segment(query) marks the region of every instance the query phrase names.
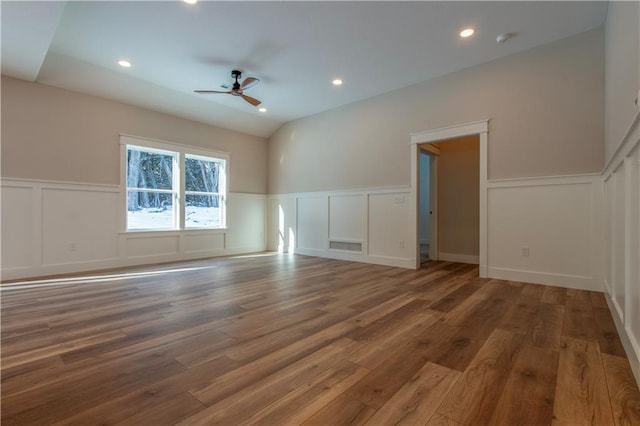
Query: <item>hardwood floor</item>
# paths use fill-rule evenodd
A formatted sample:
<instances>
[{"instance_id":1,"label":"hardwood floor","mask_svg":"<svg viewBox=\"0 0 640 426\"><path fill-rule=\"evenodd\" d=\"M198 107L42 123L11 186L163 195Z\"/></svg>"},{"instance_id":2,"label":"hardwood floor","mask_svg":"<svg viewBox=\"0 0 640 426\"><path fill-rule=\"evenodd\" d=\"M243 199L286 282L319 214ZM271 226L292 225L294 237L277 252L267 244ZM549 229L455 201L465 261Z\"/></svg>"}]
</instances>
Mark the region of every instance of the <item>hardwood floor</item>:
<instances>
[{"instance_id":1,"label":"hardwood floor","mask_svg":"<svg viewBox=\"0 0 640 426\"><path fill-rule=\"evenodd\" d=\"M190 262L85 276L81 278L2 287L2 425L61 424L126 424L137 425L190 424L331 425L347 424L500 425L640 425L640 395L604 298L600 293L478 278L477 266L431 261L420 271L299 256L265 255Z\"/></svg>"}]
</instances>

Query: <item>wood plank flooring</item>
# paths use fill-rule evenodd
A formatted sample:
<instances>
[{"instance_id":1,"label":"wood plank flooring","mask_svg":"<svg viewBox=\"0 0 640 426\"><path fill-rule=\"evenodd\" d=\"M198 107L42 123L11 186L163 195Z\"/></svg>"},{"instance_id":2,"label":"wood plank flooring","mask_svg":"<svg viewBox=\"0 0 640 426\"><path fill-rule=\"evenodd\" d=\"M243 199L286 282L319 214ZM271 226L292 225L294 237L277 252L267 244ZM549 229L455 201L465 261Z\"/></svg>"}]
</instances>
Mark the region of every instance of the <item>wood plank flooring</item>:
<instances>
[{"instance_id":1,"label":"wood plank flooring","mask_svg":"<svg viewBox=\"0 0 640 426\"><path fill-rule=\"evenodd\" d=\"M640 394L602 293L478 278L477 266L430 261L419 271L301 256L262 255L188 262L86 275L81 277L2 286L1 419L3 425L62 424L197 425L340 425L344 424L501 425L640 425Z\"/></svg>"}]
</instances>

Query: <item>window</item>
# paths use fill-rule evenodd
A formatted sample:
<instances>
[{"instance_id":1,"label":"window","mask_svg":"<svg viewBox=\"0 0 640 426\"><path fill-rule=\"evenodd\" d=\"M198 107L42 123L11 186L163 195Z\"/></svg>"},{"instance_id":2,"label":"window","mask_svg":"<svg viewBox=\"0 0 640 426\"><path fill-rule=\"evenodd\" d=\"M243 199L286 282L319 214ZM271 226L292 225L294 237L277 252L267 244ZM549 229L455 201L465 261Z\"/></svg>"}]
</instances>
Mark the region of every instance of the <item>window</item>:
<instances>
[{"instance_id":1,"label":"window","mask_svg":"<svg viewBox=\"0 0 640 426\"><path fill-rule=\"evenodd\" d=\"M173 178L176 167L177 153L159 151L155 151L145 148L133 146L127 146L127 229L175 229L177 224L176 200L178 199L177 188Z\"/></svg>"},{"instance_id":2,"label":"window","mask_svg":"<svg viewBox=\"0 0 640 426\"><path fill-rule=\"evenodd\" d=\"M211 227L218 228L222 227L223 219L223 205L220 190L220 174L224 169L224 164L219 160L210 158L187 155L185 158L185 228L202 227Z\"/></svg>"},{"instance_id":3,"label":"window","mask_svg":"<svg viewBox=\"0 0 640 426\"><path fill-rule=\"evenodd\" d=\"M126 231L151 230L216 229L225 227L225 219L226 173L228 158L225 154L189 147L121 136L123 151L126 188Z\"/></svg>"}]
</instances>

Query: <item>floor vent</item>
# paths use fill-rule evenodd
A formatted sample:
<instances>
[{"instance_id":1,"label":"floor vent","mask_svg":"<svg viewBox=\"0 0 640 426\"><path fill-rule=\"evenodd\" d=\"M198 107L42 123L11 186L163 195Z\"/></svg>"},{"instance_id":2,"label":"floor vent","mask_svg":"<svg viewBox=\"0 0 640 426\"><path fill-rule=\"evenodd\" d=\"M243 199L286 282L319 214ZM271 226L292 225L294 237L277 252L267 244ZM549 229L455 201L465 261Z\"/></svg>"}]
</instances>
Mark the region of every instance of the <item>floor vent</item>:
<instances>
[{"instance_id":1,"label":"floor vent","mask_svg":"<svg viewBox=\"0 0 640 426\"><path fill-rule=\"evenodd\" d=\"M329 241L329 248L331 249L348 251L355 252L362 252L362 242L354 242L334 241Z\"/></svg>"}]
</instances>

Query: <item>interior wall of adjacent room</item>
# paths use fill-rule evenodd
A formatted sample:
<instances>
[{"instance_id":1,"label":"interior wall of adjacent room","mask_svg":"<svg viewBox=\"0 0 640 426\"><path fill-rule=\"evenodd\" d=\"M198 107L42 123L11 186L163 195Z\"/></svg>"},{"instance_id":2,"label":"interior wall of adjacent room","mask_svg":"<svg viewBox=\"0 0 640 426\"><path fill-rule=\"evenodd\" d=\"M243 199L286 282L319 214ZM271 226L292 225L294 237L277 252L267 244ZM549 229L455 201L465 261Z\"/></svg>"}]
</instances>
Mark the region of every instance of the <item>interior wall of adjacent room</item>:
<instances>
[{"instance_id":1,"label":"interior wall of adjacent room","mask_svg":"<svg viewBox=\"0 0 640 426\"><path fill-rule=\"evenodd\" d=\"M488 179L562 175L599 172L603 164L604 73L604 43L602 30L594 30L573 37L428 81L285 124L269 140L269 193L291 193L313 191L408 186L410 182L408 134L415 132L490 118Z\"/></svg>"},{"instance_id":2,"label":"interior wall of adjacent room","mask_svg":"<svg viewBox=\"0 0 640 426\"><path fill-rule=\"evenodd\" d=\"M430 173L430 155L424 152L420 152L420 210L420 244L430 244L430 213L431 209L430 200L430 188L431 184Z\"/></svg>"},{"instance_id":3,"label":"interior wall of adjacent room","mask_svg":"<svg viewBox=\"0 0 640 426\"><path fill-rule=\"evenodd\" d=\"M455 140L446 141L439 144L440 152L438 163L438 248L440 252L449 254L479 256L479 137L476 135Z\"/></svg>"}]
</instances>

